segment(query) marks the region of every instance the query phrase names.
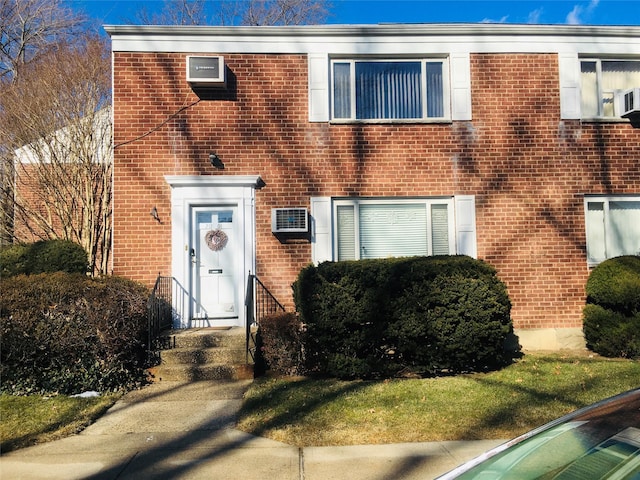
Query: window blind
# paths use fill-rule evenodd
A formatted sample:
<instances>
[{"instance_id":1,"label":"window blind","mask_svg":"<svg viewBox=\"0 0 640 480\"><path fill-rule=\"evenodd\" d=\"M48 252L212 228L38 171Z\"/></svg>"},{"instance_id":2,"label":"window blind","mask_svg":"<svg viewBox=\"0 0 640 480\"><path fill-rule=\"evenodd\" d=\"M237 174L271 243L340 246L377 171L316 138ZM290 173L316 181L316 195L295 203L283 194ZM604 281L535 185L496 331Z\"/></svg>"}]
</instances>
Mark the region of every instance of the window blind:
<instances>
[{"instance_id":1,"label":"window blind","mask_svg":"<svg viewBox=\"0 0 640 480\"><path fill-rule=\"evenodd\" d=\"M346 260L352 260L356 259L355 215L354 211L355 207L352 205L339 205L336 210L338 231L337 234L337 254L339 261Z\"/></svg>"},{"instance_id":2,"label":"window blind","mask_svg":"<svg viewBox=\"0 0 640 480\"><path fill-rule=\"evenodd\" d=\"M421 80L421 62L357 62L355 66L356 84L356 119L391 119L422 118L422 113L421 99L422 95Z\"/></svg>"},{"instance_id":3,"label":"window blind","mask_svg":"<svg viewBox=\"0 0 640 480\"><path fill-rule=\"evenodd\" d=\"M448 210L447 205L443 204L431 204L432 244L432 255L449 255L449 227Z\"/></svg>"},{"instance_id":4,"label":"window blind","mask_svg":"<svg viewBox=\"0 0 640 480\"><path fill-rule=\"evenodd\" d=\"M360 258L379 258L424 255L428 255L427 240L427 212L424 204L361 204L360 209Z\"/></svg>"}]
</instances>

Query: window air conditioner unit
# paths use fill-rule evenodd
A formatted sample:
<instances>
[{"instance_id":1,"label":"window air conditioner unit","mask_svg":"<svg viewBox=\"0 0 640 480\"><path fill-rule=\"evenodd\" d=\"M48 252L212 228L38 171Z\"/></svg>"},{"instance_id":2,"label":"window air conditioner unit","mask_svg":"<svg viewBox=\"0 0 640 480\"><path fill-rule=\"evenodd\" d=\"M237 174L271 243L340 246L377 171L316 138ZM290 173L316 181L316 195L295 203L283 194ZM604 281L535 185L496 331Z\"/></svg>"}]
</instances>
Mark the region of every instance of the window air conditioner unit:
<instances>
[{"instance_id":1,"label":"window air conditioner unit","mask_svg":"<svg viewBox=\"0 0 640 480\"><path fill-rule=\"evenodd\" d=\"M627 118L640 116L640 86L635 88L629 89L621 92L621 102L620 106L622 111L621 116L623 118Z\"/></svg>"},{"instance_id":2,"label":"window air conditioner unit","mask_svg":"<svg viewBox=\"0 0 640 480\"><path fill-rule=\"evenodd\" d=\"M272 211L272 233L299 233L308 232L308 214L306 208L274 208Z\"/></svg>"},{"instance_id":3,"label":"window air conditioner unit","mask_svg":"<svg viewBox=\"0 0 640 480\"><path fill-rule=\"evenodd\" d=\"M220 56L187 56L186 69L186 81L193 85L202 85L218 87L224 87L226 83L226 79L224 57Z\"/></svg>"}]
</instances>

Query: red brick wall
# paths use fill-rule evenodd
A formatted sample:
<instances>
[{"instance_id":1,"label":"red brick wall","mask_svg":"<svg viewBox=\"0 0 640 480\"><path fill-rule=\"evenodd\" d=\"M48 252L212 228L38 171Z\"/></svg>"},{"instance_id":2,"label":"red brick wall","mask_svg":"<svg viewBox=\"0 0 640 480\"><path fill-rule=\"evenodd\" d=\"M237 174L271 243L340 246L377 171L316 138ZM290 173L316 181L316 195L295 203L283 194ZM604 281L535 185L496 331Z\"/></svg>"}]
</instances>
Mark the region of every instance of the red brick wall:
<instances>
[{"instance_id":1,"label":"red brick wall","mask_svg":"<svg viewBox=\"0 0 640 480\"><path fill-rule=\"evenodd\" d=\"M235 77L234 94L220 94L218 99L199 101L184 80L185 54L115 53L114 76L115 141L116 147L114 272L151 283L158 272L170 274L170 190L163 175L231 175L260 174L267 186L257 192L257 274L279 299L291 307L291 285L300 269L312 260L309 242L280 243L270 232L271 207L309 206L309 196L390 196L476 194L478 256L495 266L508 287L513 304L512 317L517 328L580 327L586 277L583 193L640 193L640 135L627 124L584 123L560 120L557 56L541 54L476 54L471 59L473 121L448 124L337 125L308 122L307 63L303 55L225 55L225 61ZM226 165L222 173L210 166L207 155L215 150ZM156 205L162 224L155 221L148 213Z\"/></svg>"}]
</instances>

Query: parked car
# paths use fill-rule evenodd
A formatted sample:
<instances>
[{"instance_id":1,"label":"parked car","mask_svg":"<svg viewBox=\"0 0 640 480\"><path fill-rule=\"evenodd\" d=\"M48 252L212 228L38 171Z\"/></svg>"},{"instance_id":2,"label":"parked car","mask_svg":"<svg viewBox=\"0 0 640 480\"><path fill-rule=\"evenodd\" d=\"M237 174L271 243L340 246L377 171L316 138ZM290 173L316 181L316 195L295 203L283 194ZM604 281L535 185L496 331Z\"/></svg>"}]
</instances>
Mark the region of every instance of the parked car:
<instances>
[{"instance_id":1,"label":"parked car","mask_svg":"<svg viewBox=\"0 0 640 480\"><path fill-rule=\"evenodd\" d=\"M571 413L497 447L441 476L436 480L570 480L593 480L597 479L624 480L640 480L640 387Z\"/></svg>"}]
</instances>

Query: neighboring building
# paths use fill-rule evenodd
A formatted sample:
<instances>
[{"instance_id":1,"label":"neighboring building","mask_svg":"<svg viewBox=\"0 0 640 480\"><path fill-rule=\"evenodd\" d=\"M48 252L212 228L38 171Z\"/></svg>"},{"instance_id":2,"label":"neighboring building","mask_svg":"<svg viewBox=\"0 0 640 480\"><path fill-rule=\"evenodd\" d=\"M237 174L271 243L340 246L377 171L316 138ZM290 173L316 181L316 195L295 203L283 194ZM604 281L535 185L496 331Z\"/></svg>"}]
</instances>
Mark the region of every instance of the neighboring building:
<instances>
[{"instance_id":1,"label":"neighboring building","mask_svg":"<svg viewBox=\"0 0 640 480\"><path fill-rule=\"evenodd\" d=\"M620 117L625 108L617 93L640 85L640 27L545 26L492 24L394 25L367 26L247 27L164 27L106 26L113 47L115 176L114 185L114 273L152 284L158 273L173 277L183 296L174 300L180 326L245 325L244 300L248 272L255 273L281 302L292 308L291 285L300 269L311 262L406 255L468 254L494 265L509 291L515 328L525 348L557 348L580 345L585 286L591 267L609 256L640 253L640 132ZM190 56L221 57L202 60Z\"/></svg>"},{"instance_id":2,"label":"neighboring building","mask_svg":"<svg viewBox=\"0 0 640 480\"><path fill-rule=\"evenodd\" d=\"M13 184L9 190L13 196L13 234L16 241L29 243L40 240L57 238L71 240L83 246L87 252L91 273L96 275L110 273L111 228L112 174L113 157L112 144L112 114L110 106L88 114L78 121L70 121L67 126L45 134L36 140L14 151Z\"/></svg>"}]
</instances>

